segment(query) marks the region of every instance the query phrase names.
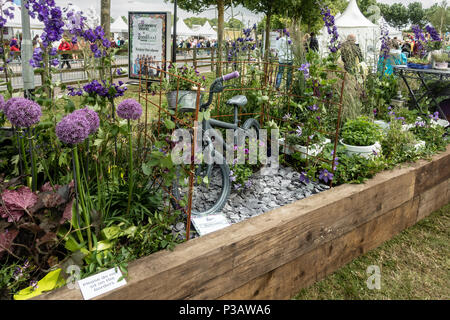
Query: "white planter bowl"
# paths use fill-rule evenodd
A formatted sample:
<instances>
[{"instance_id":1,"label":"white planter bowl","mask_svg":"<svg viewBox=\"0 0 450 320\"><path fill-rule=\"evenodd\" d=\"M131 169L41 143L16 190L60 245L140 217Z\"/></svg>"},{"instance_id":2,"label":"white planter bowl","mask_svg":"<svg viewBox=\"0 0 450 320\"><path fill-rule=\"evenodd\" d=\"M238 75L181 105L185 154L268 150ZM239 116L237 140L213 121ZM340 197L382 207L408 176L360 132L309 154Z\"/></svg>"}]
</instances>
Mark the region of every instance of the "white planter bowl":
<instances>
[{"instance_id":1,"label":"white planter bowl","mask_svg":"<svg viewBox=\"0 0 450 320\"><path fill-rule=\"evenodd\" d=\"M384 130L385 130L385 131L389 129L390 126L388 125L390 124L382 120L375 120L374 123L378 125Z\"/></svg>"},{"instance_id":2,"label":"white planter bowl","mask_svg":"<svg viewBox=\"0 0 450 320\"><path fill-rule=\"evenodd\" d=\"M369 146L356 146L345 144L341 138L340 142L346 149L346 151L347 155L351 156L354 154L356 154L365 158L368 158L374 156L374 151L378 154L379 154L381 150L381 146L378 141L374 144Z\"/></svg>"},{"instance_id":3,"label":"white planter bowl","mask_svg":"<svg viewBox=\"0 0 450 320\"><path fill-rule=\"evenodd\" d=\"M307 155L312 156L316 156L322 151L326 144L330 143L332 141L331 140L327 138L320 144L312 144L308 149L306 146L296 145L289 145L284 143L284 138L280 138L279 141L280 146L281 144L281 151L286 154L291 154L295 152L301 152L301 159L306 159Z\"/></svg>"}]
</instances>

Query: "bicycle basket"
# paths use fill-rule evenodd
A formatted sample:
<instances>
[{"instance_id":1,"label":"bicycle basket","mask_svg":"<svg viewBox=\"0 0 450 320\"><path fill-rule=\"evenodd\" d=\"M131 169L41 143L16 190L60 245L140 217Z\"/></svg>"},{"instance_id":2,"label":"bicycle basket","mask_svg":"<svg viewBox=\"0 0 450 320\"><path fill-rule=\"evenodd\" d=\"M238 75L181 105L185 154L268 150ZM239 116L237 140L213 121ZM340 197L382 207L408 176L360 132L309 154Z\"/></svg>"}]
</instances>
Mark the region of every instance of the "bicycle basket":
<instances>
[{"instance_id":1,"label":"bicycle basket","mask_svg":"<svg viewBox=\"0 0 450 320\"><path fill-rule=\"evenodd\" d=\"M166 94L169 109L175 110L178 103L178 111L185 112L192 112L196 110L197 104L197 91L186 91L182 90L178 92L178 102L177 99L177 91L171 91ZM200 97L199 106L202 100L203 95L201 92Z\"/></svg>"}]
</instances>

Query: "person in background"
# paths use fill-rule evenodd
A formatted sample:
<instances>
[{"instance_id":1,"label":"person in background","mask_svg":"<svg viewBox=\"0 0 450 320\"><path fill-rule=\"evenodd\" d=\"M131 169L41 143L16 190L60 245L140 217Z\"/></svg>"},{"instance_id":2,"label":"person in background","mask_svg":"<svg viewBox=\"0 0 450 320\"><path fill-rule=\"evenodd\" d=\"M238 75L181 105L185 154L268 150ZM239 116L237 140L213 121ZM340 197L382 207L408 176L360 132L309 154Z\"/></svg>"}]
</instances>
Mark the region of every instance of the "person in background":
<instances>
[{"instance_id":1,"label":"person in background","mask_svg":"<svg viewBox=\"0 0 450 320\"><path fill-rule=\"evenodd\" d=\"M281 83L285 67L287 69L287 80L286 87L288 92L289 90L292 79L292 67L293 61L292 42L289 38L289 32L285 28L282 32L282 36L278 39L276 45L276 49L278 57L279 64L279 68L276 79L276 89L279 90Z\"/></svg>"},{"instance_id":2,"label":"person in background","mask_svg":"<svg viewBox=\"0 0 450 320\"><path fill-rule=\"evenodd\" d=\"M357 70L359 63L363 61L363 56L360 48L356 43L356 37L353 33L347 36L347 40L342 44L341 49L341 58L344 64L344 69L351 74L355 74Z\"/></svg>"},{"instance_id":3,"label":"person in background","mask_svg":"<svg viewBox=\"0 0 450 320\"><path fill-rule=\"evenodd\" d=\"M39 38L40 39L39 35L35 35L32 41L33 49L34 49L40 46L40 42Z\"/></svg>"},{"instance_id":4,"label":"person in background","mask_svg":"<svg viewBox=\"0 0 450 320\"><path fill-rule=\"evenodd\" d=\"M319 44L314 32L312 32L310 33L309 48L312 50L316 52L320 51L319 50Z\"/></svg>"},{"instance_id":5,"label":"person in background","mask_svg":"<svg viewBox=\"0 0 450 320\"><path fill-rule=\"evenodd\" d=\"M10 42L10 51L13 52L20 52L20 50L18 42L16 38L12 38Z\"/></svg>"},{"instance_id":6,"label":"person in background","mask_svg":"<svg viewBox=\"0 0 450 320\"><path fill-rule=\"evenodd\" d=\"M71 50L76 51L80 50L76 36L75 38L74 36L71 40ZM72 55L72 58L76 60L78 59L78 53L77 55L76 53Z\"/></svg>"},{"instance_id":7,"label":"person in background","mask_svg":"<svg viewBox=\"0 0 450 320\"><path fill-rule=\"evenodd\" d=\"M66 38L63 38L58 48L59 52L60 51L66 52L71 50L71 46L67 40ZM62 63L60 67L62 69L63 69L65 64L67 64L67 68L71 70L71 66L69 62L70 55L67 53L63 53L62 56Z\"/></svg>"},{"instance_id":8,"label":"person in background","mask_svg":"<svg viewBox=\"0 0 450 320\"><path fill-rule=\"evenodd\" d=\"M303 38L303 46L306 53L308 53L310 48L309 45L310 47L310 34L306 33Z\"/></svg>"},{"instance_id":9,"label":"person in background","mask_svg":"<svg viewBox=\"0 0 450 320\"><path fill-rule=\"evenodd\" d=\"M405 65L407 62L407 58L405 54L401 52L398 41L391 39L388 44L389 48L389 52L385 60L385 57L383 57L383 53L380 53L380 57L378 61L377 68L378 72L382 73L388 76L393 74L393 67L396 65Z\"/></svg>"}]
</instances>

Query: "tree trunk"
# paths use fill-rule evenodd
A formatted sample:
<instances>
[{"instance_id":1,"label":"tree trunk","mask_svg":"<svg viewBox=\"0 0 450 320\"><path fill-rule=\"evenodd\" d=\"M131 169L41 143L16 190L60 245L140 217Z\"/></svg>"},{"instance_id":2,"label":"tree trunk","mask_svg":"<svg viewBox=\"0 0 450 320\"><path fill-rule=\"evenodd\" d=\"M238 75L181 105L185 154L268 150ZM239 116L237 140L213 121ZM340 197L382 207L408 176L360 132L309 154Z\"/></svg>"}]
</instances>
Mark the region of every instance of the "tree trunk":
<instances>
[{"instance_id":1,"label":"tree trunk","mask_svg":"<svg viewBox=\"0 0 450 320\"><path fill-rule=\"evenodd\" d=\"M104 30L106 38L109 40L111 38L110 33L111 16L110 13L111 4L111 0L101 0L101 25Z\"/></svg>"},{"instance_id":2,"label":"tree trunk","mask_svg":"<svg viewBox=\"0 0 450 320\"><path fill-rule=\"evenodd\" d=\"M224 21L224 0L217 0L218 18L218 33L217 31L218 37L217 59L216 76L219 77L222 75L222 67L220 62L223 61L223 43Z\"/></svg>"}]
</instances>

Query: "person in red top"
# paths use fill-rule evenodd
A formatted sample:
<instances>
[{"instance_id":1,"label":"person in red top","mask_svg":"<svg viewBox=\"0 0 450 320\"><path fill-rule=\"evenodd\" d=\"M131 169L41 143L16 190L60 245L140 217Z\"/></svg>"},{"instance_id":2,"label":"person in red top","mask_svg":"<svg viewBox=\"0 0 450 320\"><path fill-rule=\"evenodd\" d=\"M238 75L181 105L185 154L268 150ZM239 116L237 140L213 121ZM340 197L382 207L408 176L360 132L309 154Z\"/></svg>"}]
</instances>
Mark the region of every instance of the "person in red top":
<instances>
[{"instance_id":1,"label":"person in red top","mask_svg":"<svg viewBox=\"0 0 450 320\"><path fill-rule=\"evenodd\" d=\"M58 48L59 51L69 51L71 50L71 46L67 40L63 38ZM60 67L62 69L63 69L65 64L67 64L67 68L71 70L71 66L69 62L70 55L66 53L63 53L62 56L62 63Z\"/></svg>"}]
</instances>

